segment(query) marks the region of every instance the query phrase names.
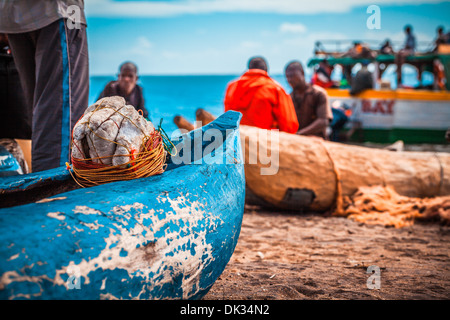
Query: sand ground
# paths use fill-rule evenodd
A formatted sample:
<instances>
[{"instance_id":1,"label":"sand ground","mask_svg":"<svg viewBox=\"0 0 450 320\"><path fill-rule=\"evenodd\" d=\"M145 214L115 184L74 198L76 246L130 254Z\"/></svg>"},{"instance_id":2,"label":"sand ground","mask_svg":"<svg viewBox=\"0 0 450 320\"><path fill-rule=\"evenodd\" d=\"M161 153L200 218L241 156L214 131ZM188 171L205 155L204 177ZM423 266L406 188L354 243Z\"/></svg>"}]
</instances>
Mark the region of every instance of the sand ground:
<instances>
[{"instance_id":1,"label":"sand ground","mask_svg":"<svg viewBox=\"0 0 450 320\"><path fill-rule=\"evenodd\" d=\"M281 213L265 211L255 207L246 206L241 232L235 251L225 270L205 297L204 300L238 299L247 300L338 299L342 300L357 299L450 299L450 227L441 225L437 222L417 223L410 227L399 229L365 225L345 218L324 216L319 214L305 214ZM375 273L367 273L368 267L373 265L379 268L379 289L376 290Z\"/></svg>"}]
</instances>

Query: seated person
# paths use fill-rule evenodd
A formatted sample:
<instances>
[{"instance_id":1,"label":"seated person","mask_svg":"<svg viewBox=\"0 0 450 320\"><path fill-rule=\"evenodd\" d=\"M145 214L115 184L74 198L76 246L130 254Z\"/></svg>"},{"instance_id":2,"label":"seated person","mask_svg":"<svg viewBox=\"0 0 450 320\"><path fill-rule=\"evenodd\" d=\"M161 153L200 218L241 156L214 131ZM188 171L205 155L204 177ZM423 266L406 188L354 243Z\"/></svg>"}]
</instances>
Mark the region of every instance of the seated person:
<instances>
[{"instance_id":1,"label":"seated person","mask_svg":"<svg viewBox=\"0 0 450 320\"><path fill-rule=\"evenodd\" d=\"M395 54L389 39L386 39L384 43L382 45L380 49L380 54L389 55Z\"/></svg>"},{"instance_id":2,"label":"seated person","mask_svg":"<svg viewBox=\"0 0 450 320\"><path fill-rule=\"evenodd\" d=\"M448 42L447 36L449 35L444 33L444 28L441 26L440 25L437 29L437 36L435 40L435 48L434 46L433 52L437 52L440 45L443 44L447 44Z\"/></svg>"},{"instance_id":3,"label":"seated person","mask_svg":"<svg viewBox=\"0 0 450 320\"><path fill-rule=\"evenodd\" d=\"M352 80L352 86L351 84L350 95L354 95L358 94L367 89L373 89L374 87L373 75L372 74L368 69L367 67L369 63L368 61L363 61L361 64L361 69L360 69Z\"/></svg>"},{"instance_id":4,"label":"seated person","mask_svg":"<svg viewBox=\"0 0 450 320\"><path fill-rule=\"evenodd\" d=\"M258 127L264 129L278 129L289 133L293 133L297 132L298 126L298 121L292 101L290 97L281 86L268 75L267 70L267 64L264 58L259 57L251 58L248 64L248 69L240 78L229 83L226 92L224 101L225 111L232 110L237 111L242 113L242 117L241 124Z\"/></svg>"},{"instance_id":5,"label":"seated person","mask_svg":"<svg viewBox=\"0 0 450 320\"><path fill-rule=\"evenodd\" d=\"M444 66L440 60L436 58L433 62L433 72L434 78L433 89L436 90L446 90L446 83L445 70Z\"/></svg>"},{"instance_id":6,"label":"seated person","mask_svg":"<svg viewBox=\"0 0 450 320\"><path fill-rule=\"evenodd\" d=\"M311 80L311 83L318 86L325 88L335 88L339 86L331 79L331 74L333 70L333 67L329 65L329 64L326 60L322 60L319 64L318 68L315 70Z\"/></svg>"},{"instance_id":7,"label":"seated person","mask_svg":"<svg viewBox=\"0 0 450 320\"><path fill-rule=\"evenodd\" d=\"M341 141L341 135L340 133L349 119L349 115L351 114L351 110L341 101L335 100L331 106L333 115L333 119L330 124L331 129L330 140L336 142Z\"/></svg>"},{"instance_id":8,"label":"seated person","mask_svg":"<svg viewBox=\"0 0 450 320\"><path fill-rule=\"evenodd\" d=\"M291 97L293 101L299 124L299 129L296 133L300 135L316 136L324 139L328 139L326 131L329 124L333 118L332 111L330 107L327 93L323 88L310 84L305 81L304 70L300 62L294 61L289 63L285 69L285 75L288 82L292 89Z\"/></svg>"},{"instance_id":9,"label":"seated person","mask_svg":"<svg viewBox=\"0 0 450 320\"><path fill-rule=\"evenodd\" d=\"M150 121L149 113L145 107L142 87L137 84L138 77L137 72L137 66L130 62L125 62L120 66L118 80L109 82L105 87L98 99L105 98L103 97L120 96L126 100L126 104L134 106L137 111L141 110L143 117Z\"/></svg>"}]
</instances>

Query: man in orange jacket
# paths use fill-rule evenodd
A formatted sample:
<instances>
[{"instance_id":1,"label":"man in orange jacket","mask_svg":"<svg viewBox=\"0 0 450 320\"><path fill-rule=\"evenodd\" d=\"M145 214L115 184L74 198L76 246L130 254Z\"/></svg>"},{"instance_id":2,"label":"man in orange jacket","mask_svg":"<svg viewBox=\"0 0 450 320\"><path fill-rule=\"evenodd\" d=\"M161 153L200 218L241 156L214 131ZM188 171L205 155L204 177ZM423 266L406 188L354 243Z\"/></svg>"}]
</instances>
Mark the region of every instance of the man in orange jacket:
<instances>
[{"instance_id":1,"label":"man in orange jacket","mask_svg":"<svg viewBox=\"0 0 450 320\"><path fill-rule=\"evenodd\" d=\"M278 129L290 133L296 133L299 125L293 103L291 98L285 91L279 83L270 78L267 72L267 63L264 58L256 57L249 60L248 69L240 78L230 83L227 88L224 102L225 106L225 111L234 110L242 113L242 117L241 124L267 129Z\"/></svg>"}]
</instances>

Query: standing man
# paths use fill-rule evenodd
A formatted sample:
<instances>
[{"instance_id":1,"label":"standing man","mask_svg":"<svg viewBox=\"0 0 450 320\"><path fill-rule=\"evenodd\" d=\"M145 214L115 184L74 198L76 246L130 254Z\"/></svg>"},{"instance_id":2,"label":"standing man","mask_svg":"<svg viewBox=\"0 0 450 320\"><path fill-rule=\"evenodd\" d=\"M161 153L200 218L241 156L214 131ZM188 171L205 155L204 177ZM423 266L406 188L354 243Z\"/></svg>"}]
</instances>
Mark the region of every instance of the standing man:
<instances>
[{"instance_id":1,"label":"standing man","mask_svg":"<svg viewBox=\"0 0 450 320\"><path fill-rule=\"evenodd\" d=\"M227 88L224 103L225 107L225 111L232 110L243 113L241 124L258 127L264 129L278 129L290 133L295 133L298 128L298 123L293 104L289 96L284 90L281 85L268 76L267 69L267 63L264 58L260 57L250 58L248 65L248 70L238 79L230 83Z\"/></svg>"},{"instance_id":2,"label":"standing man","mask_svg":"<svg viewBox=\"0 0 450 320\"><path fill-rule=\"evenodd\" d=\"M32 170L35 172L62 166L69 161L71 130L81 116L88 105L89 79L88 53L86 31L86 23L83 0L37 0L33 1L23 0L0 0L0 32L7 33L14 60L18 70L26 101L32 108L33 113L32 122Z\"/></svg>"},{"instance_id":3,"label":"standing man","mask_svg":"<svg viewBox=\"0 0 450 320\"><path fill-rule=\"evenodd\" d=\"M137 66L131 62L125 62L120 66L118 80L109 82L105 87L98 99L100 99L104 97L119 96L123 97L128 105L132 105L138 112L140 109L144 117L145 118L150 121L149 114L148 110L145 107L145 103L143 95L143 91L142 87L137 84L138 76Z\"/></svg>"},{"instance_id":4,"label":"standing man","mask_svg":"<svg viewBox=\"0 0 450 320\"><path fill-rule=\"evenodd\" d=\"M300 62L294 61L288 64L285 69L285 75L288 82L292 89L291 97L293 101L299 124L299 129L296 134L302 135L317 136L327 140L327 135L326 130L328 126L333 118L332 111L329 104L326 91L322 88L315 85L310 85L305 81L304 70Z\"/></svg>"},{"instance_id":5,"label":"standing man","mask_svg":"<svg viewBox=\"0 0 450 320\"><path fill-rule=\"evenodd\" d=\"M406 37L405 43L403 48L398 52L396 56L397 74L397 87L402 87L402 66L405 62L407 57L414 54L416 49L416 39L412 31L412 26L406 24L404 30ZM420 81L420 75L421 73L419 68L418 77Z\"/></svg>"},{"instance_id":6,"label":"standing man","mask_svg":"<svg viewBox=\"0 0 450 320\"><path fill-rule=\"evenodd\" d=\"M373 75L368 69L369 60L365 60L361 62L361 69L357 72L355 76L352 80L352 83L350 91L349 90L350 95L356 95L368 89L373 89L374 87Z\"/></svg>"}]
</instances>

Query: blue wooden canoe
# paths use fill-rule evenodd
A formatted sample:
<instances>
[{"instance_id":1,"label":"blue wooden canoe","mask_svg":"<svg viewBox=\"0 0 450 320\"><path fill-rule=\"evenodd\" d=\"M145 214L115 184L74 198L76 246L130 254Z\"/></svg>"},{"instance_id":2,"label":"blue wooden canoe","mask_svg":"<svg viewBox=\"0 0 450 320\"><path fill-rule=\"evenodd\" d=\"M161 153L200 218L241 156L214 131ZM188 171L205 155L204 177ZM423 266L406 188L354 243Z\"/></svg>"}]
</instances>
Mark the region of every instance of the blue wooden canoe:
<instances>
[{"instance_id":1,"label":"blue wooden canoe","mask_svg":"<svg viewBox=\"0 0 450 320\"><path fill-rule=\"evenodd\" d=\"M182 146L192 144L191 164L178 163L172 159L162 175L64 192L32 203L0 209L0 299L199 299L205 295L223 271L233 252L239 236L244 209L245 191L245 178L239 134L240 113L229 111L208 125L181 136L177 143L181 156L190 150ZM0 201L8 202L22 194L37 195L40 188L47 192L55 184L58 191L72 179L65 167L37 173L0 179ZM209 129L221 135L221 139L205 137Z\"/></svg>"}]
</instances>

